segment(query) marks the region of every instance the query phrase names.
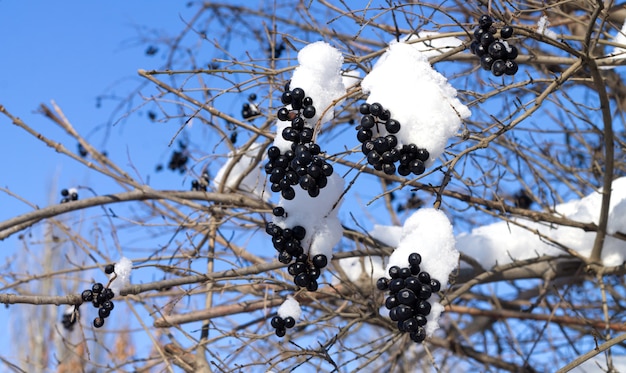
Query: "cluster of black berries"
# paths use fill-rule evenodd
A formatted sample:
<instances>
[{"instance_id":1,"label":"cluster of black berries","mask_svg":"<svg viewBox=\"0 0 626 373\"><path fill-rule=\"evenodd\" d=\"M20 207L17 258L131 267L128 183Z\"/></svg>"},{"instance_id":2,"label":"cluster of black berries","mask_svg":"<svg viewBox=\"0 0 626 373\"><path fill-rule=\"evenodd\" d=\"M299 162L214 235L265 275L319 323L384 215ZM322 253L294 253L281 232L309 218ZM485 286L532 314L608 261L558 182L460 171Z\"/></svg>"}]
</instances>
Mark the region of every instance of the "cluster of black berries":
<instances>
[{"instance_id":1,"label":"cluster of black berries","mask_svg":"<svg viewBox=\"0 0 626 373\"><path fill-rule=\"evenodd\" d=\"M63 198L61 199L60 203L67 203L71 201L75 201L78 200L78 195L76 190L74 189L69 189L71 190L65 189L61 189L61 194Z\"/></svg>"},{"instance_id":2,"label":"cluster of black berries","mask_svg":"<svg viewBox=\"0 0 626 373\"><path fill-rule=\"evenodd\" d=\"M360 106L359 111L363 116L357 130L357 140L362 143L361 150L367 158L367 162L377 170L393 176L396 172L402 176L407 176L411 173L419 176L425 172L425 162L429 157L429 152L425 149L419 148L414 144L406 144L398 148L398 140L395 134L400 131L401 125L398 121L392 118L390 112L379 103L365 103ZM374 136L381 133L384 126L387 135Z\"/></svg>"},{"instance_id":3,"label":"cluster of black berries","mask_svg":"<svg viewBox=\"0 0 626 373\"><path fill-rule=\"evenodd\" d=\"M417 196L415 192L412 192L409 197L405 202L398 205L396 209L397 213L408 210L412 210L421 208L424 204L423 200Z\"/></svg>"},{"instance_id":4,"label":"cluster of black berries","mask_svg":"<svg viewBox=\"0 0 626 373\"><path fill-rule=\"evenodd\" d=\"M281 99L284 105L291 105L292 111L285 107L279 109L277 115L280 121L290 121L291 125L284 128L281 135L287 141L291 142L291 149L282 153L278 147L274 146L270 147L267 152L269 160L265 166L265 170L269 177L272 192L281 192L282 197L288 200L295 198L294 186L298 185L312 197L317 197L322 189L327 185L327 178L333 174L333 168L321 155L321 149L319 145L313 142L314 129L306 126L305 120L313 118L316 112L312 98L305 96L305 91L298 87L290 91L287 84Z\"/></svg>"},{"instance_id":5,"label":"cluster of black berries","mask_svg":"<svg viewBox=\"0 0 626 373\"><path fill-rule=\"evenodd\" d=\"M279 43L281 44L275 44L273 50L274 58L280 58L280 57L282 53L286 48L286 46L284 42ZM272 48L271 46L267 48L267 49L269 56L272 57Z\"/></svg>"},{"instance_id":6,"label":"cluster of black berries","mask_svg":"<svg viewBox=\"0 0 626 373\"><path fill-rule=\"evenodd\" d=\"M272 237L272 242L275 249L280 253L278 258L281 263L288 264L291 262L294 257L298 257L304 254L304 251L301 245L301 240L303 240L306 235L306 231L304 227L300 226L296 226L292 228L286 228L284 229L272 222L268 222L266 225L266 233ZM285 215L285 211L283 207L277 207L272 210L275 216L280 217Z\"/></svg>"},{"instance_id":7,"label":"cluster of black berries","mask_svg":"<svg viewBox=\"0 0 626 373\"><path fill-rule=\"evenodd\" d=\"M328 260L326 256L321 254L316 255L309 261L309 257L306 253L301 255L297 256L295 262L288 266L288 273L294 277L294 284L300 287L305 288L309 291L316 291L319 285L317 281L321 275L321 269L327 266Z\"/></svg>"},{"instance_id":8,"label":"cluster of black berries","mask_svg":"<svg viewBox=\"0 0 626 373\"><path fill-rule=\"evenodd\" d=\"M268 156L269 160L265 166L265 171L268 173L272 191L281 193L282 197L289 201L295 198L295 191L293 187L298 185L312 197L317 197L322 189L327 185L327 178L333 174L333 167L320 156L321 150L318 144L312 143L306 144L294 144L293 149L287 151L282 154L278 147L273 146L268 149Z\"/></svg>"},{"instance_id":9,"label":"cluster of black berries","mask_svg":"<svg viewBox=\"0 0 626 373\"><path fill-rule=\"evenodd\" d=\"M175 150L172 154L168 164L168 169L173 171L178 170L182 175L186 170L186 165L189 159L187 146L184 142L179 142L180 150Z\"/></svg>"},{"instance_id":10,"label":"cluster of black berries","mask_svg":"<svg viewBox=\"0 0 626 373\"><path fill-rule=\"evenodd\" d=\"M397 266L392 266L389 270L390 279L385 277L381 278L377 281L377 289L384 291L389 290L389 296L386 298L385 305L389 312L391 320L397 322L398 329L402 332L410 333L410 338L415 342L420 343L425 339L426 335L424 327L427 321L426 318L431 310L431 305L428 301L432 293L440 291L441 286L438 280L432 279L428 273L420 270L421 256L417 253L413 253L409 255L409 267L401 268Z\"/></svg>"},{"instance_id":11,"label":"cluster of black berries","mask_svg":"<svg viewBox=\"0 0 626 373\"><path fill-rule=\"evenodd\" d=\"M275 330L275 334L279 337L283 337L286 333L286 329L294 327L296 322L294 318L290 316L283 318L277 315L273 317L271 321L271 325Z\"/></svg>"},{"instance_id":12,"label":"cluster of black berries","mask_svg":"<svg viewBox=\"0 0 626 373\"><path fill-rule=\"evenodd\" d=\"M318 288L318 280L321 275L321 269L327 266L328 262L328 258L323 254L316 255L311 258L305 253L301 243L306 234L305 228L301 226L296 226L292 228L282 228L271 222L266 223L266 231L272 238L273 247L279 252L279 261L285 264L289 264L288 269L289 274L293 277L295 286L305 288L309 291L316 291ZM274 216L279 217L285 216L285 212L284 208L279 206L273 209ZM290 262L295 259L294 263Z\"/></svg>"},{"instance_id":13,"label":"cluster of black berries","mask_svg":"<svg viewBox=\"0 0 626 373\"><path fill-rule=\"evenodd\" d=\"M194 191L206 191L208 185L210 181L210 177L208 173L209 172L205 170L204 172L203 170L201 177L197 179L192 180L191 185L191 190Z\"/></svg>"},{"instance_id":14,"label":"cluster of black berries","mask_svg":"<svg viewBox=\"0 0 626 373\"><path fill-rule=\"evenodd\" d=\"M247 119L258 116L260 113L258 106L255 102L257 98L256 94L253 93L248 96L248 101L250 102L243 104L241 113L243 118Z\"/></svg>"},{"instance_id":15,"label":"cluster of black berries","mask_svg":"<svg viewBox=\"0 0 626 373\"><path fill-rule=\"evenodd\" d=\"M94 327L99 328L104 325L104 320L111 315L110 314L114 307L112 300L114 296L113 291L107 287L105 288L102 283L94 283L92 288L82 292L82 300L85 302L91 302L94 307L98 309L98 316L93 321ZM105 267L105 273L110 274L114 272L114 265L110 264Z\"/></svg>"},{"instance_id":16,"label":"cluster of black berries","mask_svg":"<svg viewBox=\"0 0 626 373\"><path fill-rule=\"evenodd\" d=\"M518 51L516 47L509 44L503 40L510 38L513 34L514 30L512 26L506 25L500 29L500 34L501 40L496 38L497 29L493 25L493 18L485 14L479 18L479 26L474 32L474 39L470 46L471 52L479 57L481 62L481 67L485 70L491 71L493 75L500 76L504 74L509 75L514 75L518 70L518 65L514 60L518 57Z\"/></svg>"}]
</instances>

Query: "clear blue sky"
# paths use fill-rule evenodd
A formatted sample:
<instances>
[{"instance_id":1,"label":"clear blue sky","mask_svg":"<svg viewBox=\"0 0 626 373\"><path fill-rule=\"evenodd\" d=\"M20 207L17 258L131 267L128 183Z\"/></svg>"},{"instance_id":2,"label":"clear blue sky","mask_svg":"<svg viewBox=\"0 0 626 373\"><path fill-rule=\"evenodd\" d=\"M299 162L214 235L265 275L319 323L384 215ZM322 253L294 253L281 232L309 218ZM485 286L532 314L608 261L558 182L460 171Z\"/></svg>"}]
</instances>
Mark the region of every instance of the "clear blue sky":
<instances>
[{"instance_id":1,"label":"clear blue sky","mask_svg":"<svg viewBox=\"0 0 626 373\"><path fill-rule=\"evenodd\" d=\"M0 60L0 103L40 132L62 142L72 151L76 150L76 143L42 116L34 113L40 104L55 100L81 134L86 136L96 127L107 122L114 105L113 101L103 100L101 109L96 107L96 98L101 95L124 96L141 81L135 72L140 68L157 68L164 63L163 50L151 57L144 54L148 43L141 39L174 33L181 29L182 19L192 13L182 2L152 1L127 2L41 1L30 2L0 1L0 43L3 49L3 56ZM54 177L59 176L59 183L65 185L82 183L81 174L75 172L75 162L56 154L16 127L3 117L0 121L0 148L5 158L10 156L10 162L0 162L0 185L18 192L29 200L44 205L48 202L48 186ZM5 196L0 196L0 220L26 209ZM124 140L108 142L107 147L115 143L120 149L106 149L113 157L119 154ZM114 136L136 137L136 132L126 129L112 132Z\"/></svg>"}]
</instances>

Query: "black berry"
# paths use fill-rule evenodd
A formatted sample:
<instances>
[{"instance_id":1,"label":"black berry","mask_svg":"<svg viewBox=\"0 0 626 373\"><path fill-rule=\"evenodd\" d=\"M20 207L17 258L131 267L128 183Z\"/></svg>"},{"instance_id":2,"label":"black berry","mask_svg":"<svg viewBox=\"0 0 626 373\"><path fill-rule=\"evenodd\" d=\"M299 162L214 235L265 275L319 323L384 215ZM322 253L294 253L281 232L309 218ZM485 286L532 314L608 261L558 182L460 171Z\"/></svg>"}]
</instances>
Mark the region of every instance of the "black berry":
<instances>
[{"instance_id":1,"label":"black berry","mask_svg":"<svg viewBox=\"0 0 626 373\"><path fill-rule=\"evenodd\" d=\"M289 316L288 315L285 319L284 317L284 327L287 328L291 328L295 326L295 320L293 317Z\"/></svg>"},{"instance_id":2,"label":"black berry","mask_svg":"<svg viewBox=\"0 0 626 373\"><path fill-rule=\"evenodd\" d=\"M328 260L326 256L321 254L317 254L319 255L314 256L312 260L313 264L316 268L323 268L327 266L328 262Z\"/></svg>"},{"instance_id":3,"label":"black berry","mask_svg":"<svg viewBox=\"0 0 626 373\"><path fill-rule=\"evenodd\" d=\"M92 290L84 290L81 295L83 301L85 302L89 302L93 300L93 294Z\"/></svg>"},{"instance_id":4,"label":"black berry","mask_svg":"<svg viewBox=\"0 0 626 373\"><path fill-rule=\"evenodd\" d=\"M95 293L101 293L103 291L104 287L101 283L94 283L92 287L92 292Z\"/></svg>"}]
</instances>

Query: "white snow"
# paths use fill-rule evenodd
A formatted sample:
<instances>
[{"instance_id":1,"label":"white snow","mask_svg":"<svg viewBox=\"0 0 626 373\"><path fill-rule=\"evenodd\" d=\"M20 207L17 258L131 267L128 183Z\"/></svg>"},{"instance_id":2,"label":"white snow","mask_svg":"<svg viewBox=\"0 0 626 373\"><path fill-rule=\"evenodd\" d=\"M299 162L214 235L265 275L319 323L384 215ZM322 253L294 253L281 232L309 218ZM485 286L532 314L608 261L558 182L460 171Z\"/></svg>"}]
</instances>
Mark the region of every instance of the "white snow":
<instances>
[{"instance_id":1,"label":"white snow","mask_svg":"<svg viewBox=\"0 0 626 373\"><path fill-rule=\"evenodd\" d=\"M300 305L292 296L288 296L286 299L278 309L277 314L283 319L290 316L294 318L296 321L299 320L302 311L301 310Z\"/></svg>"},{"instance_id":2,"label":"white snow","mask_svg":"<svg viewBox=\"0 0 626 373\"><path fill-rule=\"evenodd\" d=\"M382 257L365 257L362 264L359 258L347 258L339 261L340 266L350 280L356 282L362 275L364 271L370 278L373 284L381 277L389 277L388 272L390 266L409 267L408 258L411 253L417 252L422 256L421 270L429 273L431 277L438 280L444 289L448 281L449 275L457 267L459 260L459 253L455 248L455 241L451 223L442 211L430 208L424 208L418 210L406 220L402 227L377 225L368 234L374 238L388 245L396 247L387 264ZM438 321L444 308L438 301L438 296L434 294L428 299L432 307L425 328L427 336L431 336L439 327ZM388 316L388 310L382 306L381 315Z\"/></svg>"},{"instance_id":3,"label":"white snow","mask_svg":"<svg viewBox=\"0 0 626 373\"><path fill-rule=\"evenodd\" d=\"M436 38L419 42L415 42L415 40L426 38L430 36L437 37L440 33L432 31L421 31L404 37L403 36L402 41L411 45L419 51L423 53L427 58L433 57L449 51L454 48L463 44L463 42L459 39L455 37L446 37Z\"/></svg>"},{"instance_id":4,"label":"white snow","mask_svg":"<svg viewBox=\"0 0 626 373\"><path fill-rule=\"evenodd\" d=\"M368 103L377 102L390 111L393 118L399 121L402 127L396 136L400 145L412 143L429 151L430 157L426 164L428 166L432 165L435 159L441 155L449 138L455 135L460 126L462 119L469 117L471 113L457 98L457 91L448 83L446 78L433 69L428 61L426 54L422 53L413 46L403 43L392 43L387 51L379 58L372 70L363 80L361 85L365 93L369 93ZM381 135L386 134L381 127Z\"/></svg>"},{"instance_id":5,"label":"white snow","mask_svg":"<svg viewBox=\"0 0 626 373\"><path fill-rule=\"evenodd\" d=\"M378 256L369 256L365 257L355 257L345 258L338 261L341 268L350 282L357 283L363 274L365 275L364 279L370 279L370 286L375 286L376 282L379 278L387 276L386 263L382 257ZM341 280L338 278L333 277L332 282L334 284L339 284Z\"/></svg>"},{"instance_id":6,"label":"white snow","mask_svg":"<svg viewBox=\"0 0 626 373\"><path fill-rule=\"evenodd\" d=\"M472 257L482 264L485 269L489 269L497 264L501 265L509 263L513 260L523 260L545 255L562 255L567 253L528 230L515 224L502 221L489 225L475 228L469 233L457 235L457 246L458 250ZM602 263L607 266L615 266L620 265L624 262L626 253L626 243L609 235L618 232L626 233L626 176L613 181L608 225L607 230L609 234L606 238L602 252ZM532 230L536 230L545 236L587 257L591 254L596 232L586 232L578 228L562 226L550 226L520 219L513 220ZM601 195L598 191L583 198L555 206L557 213L578 222L598 224L601 205Z\"/></svg>"},{"instance_id":7,"label":"white snow","mask_svg":"<svg viewBox=\"0 0 626 373\"><path fill-rule=\"evenodd\" d=\"M242 173L246 173L239 185L239 190L246 192L261 199L266 200L270 198L271 194L265 180L265 176L262 172L261 167L263 162L250 170L251 165L253 164L261 148L261 144L255 143L248 148L248 149L234 165L232 165L235 154L231 153L228 155L229 160L220 168L214 179L214 183L217 190L224 179L225 172L230 169L227 180L225 184L226 188L234 189L236 183L239 179Z\"/></svg>"},{"instance_id":8,"label":"white snow","mask_svg":"<svg viewBox=\"0 0 626 373\"><path fill-rule=\"evenodd\" d=\"M299 225L305 228L306 235L301 244L306 253L308 248L310 257L320 254L325 255L330 262L333 248L339 241L343 234L343 228L337 216L340 203L340 199L344 189L344 181L337 173L333 173L328 179L326 187L322 188L319 195L314 198L310 197L307 192L303 190L298 186L293 187L296 193L294 200L287 200L281 197L278 205L283 207L287 213L287 217L274 217L273 222L282 228L292 227Z\"/></svg>"},{"instance_id":9,"label":"white snow","mask_svg":"<svg viewBox=\"0 0 626 373\"><path fill-rule=\"evenodd\" d=\"M575 373L587 373L606 372L610 371L607 365L607 358L603 352L588 360L582 364L569 371ZM615 372L622 372L626 371L626 356L618 354L614 352L611 357L613 366Z\"/></svg>"},{"instance_id":10,"label":"white snow","mask_svg":"<svg viewBox=\"0 0 626 373\"><path fill-rule=\"evenodd\" d=\"M625 47L614 47L613 50L612 55L614 55L613 59L622 59L626 58L626 22L625 22L622 27L621 29L613 39L613 42L618 44L625 45Z\"/></svg>"},{"instance_id":11,"label":"white snow","mask_svg":"<svg viewBox=\"0 0 626 373\"><path fill-rule=\"evenodd\" d=\"M353 283L357 282L360 277L363 270L359 257L352 257L339 260L339 264L341 268L344 272L347 278ZM337 284L341 282L339 278L333 278L333 284Z\"/></svg>"},{"instance_id":12,"label":"white snow","mask_svg":"<svg viewBox=\"0 0 626 373\"><path fill-rule=\"evenodd\" d=\"M346 89L353 87L360 83L361 79L361 71L359 70L352 70L352 71L345 72L347 71L342 71L342 80L343 84Z\"/></svg>"},{"instance_id":13,"label":"white snow","mask_svg":"<svg viewBox=\"0 0 626 373\"><path fill-rule=\"evenodd\" d=\"M402 233L402 226L386 226L375 224L373 228L368 234L375 239L380 241L390 246L395 247L399 245Z\"/></svg>"},{"instance_id":14,"label":"white snow","mask_svg":"<svg viewBox=\"0 0 626 373\"><path fill-rule=\"evenodd\" d=\"M455 248L455 241L451 223L442 211L430 208L419 209L406 220L402 228L401 238L399 244L390 257L387 270L392 266L409 267L408 258L411 253L416 252L420 254L422 258L421 270L430 273L431 278L437 279L444 288L448 281L449 274L458 266L459 253Z\"/></svg>"},{"instance_id":15,"label":"white snow","mask_svg":"<svg viewBox=\"0 0 626 373\"><path fill-rule=\"evenodd\" d=\"M332 102L344 95L346 91L341 73L343 61L343 56L340 51L323 41L319 41L305 46L298 54L298 59L299 65L295 70L291 79L290 89L301 88L305 91L305 94L313 99L313 104L317 110L316 114L313 118L305 120L307 123L313 125L320 120L322 113L331 106ZM332 108L325 113L321 123L325 123L333 119L334 113Z\"/></svg>"},{"instance_id":16,"label":"white snow","mask_svg":"<svg viewBox=\"0 0 626 373\"><path fill-rule=\"evenodd\" d=\"M313 105L316 109L316 114L313 118L305 119L305 126L313 128L320 119L322 124L332 120L334 116L334 108L330 105L338 105L342 102L337 100L347 92L344 82L352 84L359 77L352 71L349 76L342 76L343 56L340 51L324 42L320 41L305 46L298 54L299 65L294 72L290 84L290 89L300 88L304 90L306 96L311 97L313 101ZM273 145L279 148L282 153L291 149L291 143L283 139L282 134L283 129L289 126L291 122L276 120L277 129ZM285 106L291 111L291 105Z\"/></svg>"},{"instance_id":17,"label":"white snow","mask_svg":"<svg viewBox=\"0 0 626 373\"><path fill-rule=\"evenodd\" d=\"M113 276L118 276L112 282L110 287L115 295L119 295L121 289L129 285L130 285L130 278L132 267L132 261L126 257L122 257L114 266L114 273L110 274L108 278L113 278Z\"/></svg>"},{"instance_id":18,"label":"white snow","mask_svg":"<svg viewBox=\"0 0 626 373\"><path fill-rule=\"evenodd\" d=\"M556 40L558 39L558 34L548 28L550 24L547 16L542 16L539 20L537 24L537 33L542 34L547 37Z\"/></svg>"}]
</instances>

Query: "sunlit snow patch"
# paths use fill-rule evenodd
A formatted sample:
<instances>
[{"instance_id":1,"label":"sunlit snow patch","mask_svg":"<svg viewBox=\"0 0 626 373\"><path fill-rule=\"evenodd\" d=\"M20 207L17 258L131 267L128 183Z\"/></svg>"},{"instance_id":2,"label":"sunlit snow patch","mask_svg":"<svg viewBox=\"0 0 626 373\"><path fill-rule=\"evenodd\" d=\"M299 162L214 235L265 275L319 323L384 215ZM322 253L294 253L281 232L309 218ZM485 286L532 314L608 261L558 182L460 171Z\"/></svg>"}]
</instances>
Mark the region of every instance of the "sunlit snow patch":
<instances>
[{"instance_id":1,"label":"sunlit snow patch","mask_svg":"<svg viewBox=\"0 0 626 373\"><path fill-rule=\"evenodd\" d=\"M338 243L343 234L343 228L337 215L344 186L344 180L334 172L328 179L327 185L322 189L317 197L313 198L298 186L294 188L297 194L293 200L286 200L282 197L278 205L284 207L288 215L284 217L274 217L273 222L282 228L292 227L299 225L305 228L306 235L301 244L305 251L311 257L322 254L331 260L333 247Z\"/></svg>"},{"instance_id":2,"label":"sunlit snow patch","mask_svg":"<svg viewBox=\"0 0 626 373\"><path fill-rule=\"evenodd\" d=\"M617 44L626 45L626 21L621 29L613 39L612 41ZM616 46L613 50L611 54L612 58L617 60L626 58L626 47Z\"/></svg>"},{"instance_id":3,"label":"sunlit snow patch","mask_svg":"<svg viewBox=\"0 0 626 373\"><path fill-rule=\"evenodd\" d=\"M542 16L539 20L537 24L537 33L542 34L549 38L556 40L557 40L558 36L558 34L553 31L549 29L549 24L548 17L546 16Z\"/></svg>"},{"instance_id":4,"label":"sunlit snow patch","mask_svg":"<svg viewBox=\"0 0 626 373\"><path fill-rule=\"evenodd\" d=\"M415 42L415 40L426 38L430 36L436 37L440 33L431 31L421 31L416 34L412 34L401 39L402 42L410 44L419 51L423 53L428 58L433 57L449 51L458 46L462 45L463 43L460 39L453 37L434 38L430 40L426 40L419 42Z\"/></svg>"},{"instance_id":5,"label":"sunlit snow patch","mask_svg":"<svg viewBox=\"0 0 626 373\"><path fill-rule=\"evenodd\" d=\"M420 266L421 270L429 273L431 278L438 280L444 286L448 283L449 274L457 267L459 259L459 253L456 249L452 226L449 220L442 211L430 208L425 208L418 210L405 221L398 246L389 259L387 271L393 266L405 267L409 266L408 258L410 254L415 252L421 255L422 261ZM427 336L431 336L435 330L439 328L438 321L443 308L436 300L437 295L433 294L429 300L432 306L425 329Z\"/></svg>"},{"instance_id":6,"label":"sunlit snow patch","mask_svg":"<svg viewBox=\"0 0 626 373\"><path fill-rule=\"evenodd\" d=\"M295 300L292 296L288 296L286 299L278 309L277 312L278 316L284 319L288 317L293 317L296 321L299 320L302 311L301 310L299 302Z\"/></svg>"},{"instance_id":7,"label":"sunlit snow patch","mask_svg":"<svg viewBox=\"0 0 626 373\"><path fill-rule=\"evenodd\" d=\"M334 118L334 105L339 104L337 100L346 93L341 69L343 62L343 56L340 51L324 42L320 41L305 46L298 54L299 66L295 69L289 85L290 89L300 88L304 90L306 96L310 97L316 110L315 116L309 119L305 119L305 126L312 128L319 122L326 123ZM291 142L284 140L281 134L285 128L289 126L291 122L277 120L277 134L274 140L274 146L278 147L283 153L291 149ZM285 106L291 111L291 105Z\"/></svg>"},{"instance_id":8,"label":"sunlit snow patch","mask_svg":"<svg viewBox=\"0 0 626 373\"><path fill-rule=\"evenodd\" d=\"M591 254L596 232L586 232L579 228L541 224L521 219L512 219L529 229L504 221L476 228L469 233L457 235L457 249L477 260L485 269L489 269L497 264L501 265L511 263L513 259L518 260L530 259L544 255L556 256L566 254L563 250L549 243L530 230L536 230L541 234L587 257ZM626 233L626 176L613 181L607 230L609 234L605 239L602 255L603 264L607 266L615 266L620 265L624 262L626 254L626 246L625 241L609 236L616 232ZM584 223L593 223L598 224L602 197L600 193L595 192L583 198L558 205L554 208L560 214L570 219Z\"/></svg>"},{"instance_id":9,"label":"sunlit snow patch","mask_svg":"<svg viewBox=\"0 0 626 373\"><path fill-rule=\"evenodd\" d=\"M446 78L433 69L428 60L426 55L413 46L405 43L393 43L375 64L372 70L363 80L361 85L365 93L369 93L368 103L378 102L391 113L391 117L400 122L401 130L396 135L399 145L414 143L418 148L424 148L430 153L430 157L426 163L429 167L443 152L447 141L456 134L463 119L470 116L470 110L458 100L456 89L449 84Z\"/></svg>"},{"instance_id":10,"label":"sunlit snow patch","mask_svg":"<svg viewBox=\"0 0 626 373\"><path fill-rule=\"evenodd\" d=\"M122 257L114 266L114 273L109 274L109 278L113 278L115 275L115 280L112 282L110 288L117 297L120 293L121 289L130 285L130 278L132 267L132 261L126 257Z\"/></svg>"},{"instance_id":11,"label":"sunlit snow patch","mask_svg":"<svg viewBox=\"0 0 626 373\"><path fill-rule=\"evenodd\" d=\"M267 188L265 178L261 170L261 165L253 165L260 150L261 144L253 144L246 153L242 154L240 158L233 164L236 154L230 153L228 157L228 161L219 170L214 179L214 184L218 190L227 171L229 171L225 185L226 188L234 189L238 180L242 180L238 185L238 190L249 193L264 200L268 200L272 193Z\"/></svg>"}]
</instances>

